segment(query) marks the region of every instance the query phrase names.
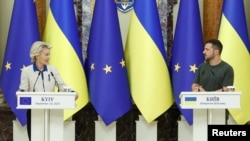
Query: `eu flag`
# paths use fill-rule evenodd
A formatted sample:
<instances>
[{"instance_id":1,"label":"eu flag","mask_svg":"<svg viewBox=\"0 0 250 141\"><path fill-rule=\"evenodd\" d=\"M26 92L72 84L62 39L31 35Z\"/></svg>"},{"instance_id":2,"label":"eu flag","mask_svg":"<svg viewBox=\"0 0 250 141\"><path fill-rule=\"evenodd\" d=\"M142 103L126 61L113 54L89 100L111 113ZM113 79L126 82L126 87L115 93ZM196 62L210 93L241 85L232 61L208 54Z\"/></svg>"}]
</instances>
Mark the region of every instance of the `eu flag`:
<instances>
[{"instance_id":1,"label":"eu flag","mask_svg":"<svg viewBox=\"0 0 250 141\"><path fill-rule=\"evenodd\" d=\"M57 67L58 70L66 84L70 86L74 90L78 93L79 96L76 102L77 108L73 110L64 110L64 119L68 119L74 114L85 106L89 101L86 79L83 64L82 52L81 50L80 41L78 33L78 29L76 19L73 0L50 0L50 7L47 15L47 19L45 27L45 31L43 40L47 42L52 45L50 57L50 64Z\"/></svg>"},{"instance_id":2,"label":"eu flag","mask_svg":"<svg viewBox=\"0 0 250 141\"><path fill-rule=\"evenodd\" d=\"M223 5L221 18L218 39L223 43L222 59L228 62L233 67L235 75L234 76L234 83L236 90L241 92L241 109L228 109L234 119L238 124L244 124L249 121L250 117L250 112L249 108L250 104L249 102L250 96L249 94L250 90L249 83L250 85L250 59L249 52L250 48L248 32L245 12L244 5L244 0L224 0Z\"/></svg>"},{"instance_id":3,"label":"eu flag","mask_svg":"<svg viewBox=\"0 0 250 141\"><path fill-rule=\"evenodd\" d=\"M26 125L26 110L16 109L17 104L16 93L18 89L20 81L21 70L22 68L31 64L31 60L29 56L29 52L30 48L34 41L40 40L40 36L39 32L38 23L36 12L36 6L33 0L27 0L23 1L18 0L14 1L14 5L11 20L6 48L5 53L2 71L2 75L0 80L1 87L5 98L8 104L15 115L21 124L22 125Z\"/></svg>"},{"instance_id":4,"label":"eu flag","mask_svg":"<svg viewBox=\"0 0 250 141\"><path fill-rule=\"evenodd\" d=\"M190 0L192 1L185 0L181 0L180 3L176 27L172 49L172 56L170 60L170 71L173 90L175 101L181 113L189 124L189 125L193 125L193 110L189 109L181 109L180 105L180 101L179 94L183 91L191 91L191 87L194 79L194 77L199 65L204 61L203 52L204 45L200 15L199 9L198 0Z\"/></svg>"},{"instance_id":5,"label":"eu flag","mask_svg":"<svg viewBox=\"0 0 250 141\"><path fill-rule=\"evenodd\" d=\"M128 35L126 44L125 53L128 70L131 91L133 99L138 108L145 119L149 123L153 121L167 110L173 103L173 99L171 86L170 81L169 74L166 57L166 52L164 48L164 44L162 34L156 0L135 0L134 3L134 8L132 12Z\"/></svg>"},{"instance_id":6,"label":"eu flag","mask_svg":"<svg viewBox=\"0 0 250 141\"><path fill-rule=\"evenodd\" d=\"M106 125L108 125L123 115L130 110L132 105L127 74L126 66L121 35L116 6L114 0L96 0L95 2L94 13L91 26L89 41L87 51L87 58L85 66L86 70L89 89L90 98L93 105L95 109Z\"/></svg>"},{"instance_id":7,"label":"eu flag","mask_svg":"<svg viewBox=\"0 0 250 141\"><path fill-rule=\"evenodd\" d=\"M31 105L32 101L31 97L20 97L20 105Z\"/></svg>"}]
</instances>

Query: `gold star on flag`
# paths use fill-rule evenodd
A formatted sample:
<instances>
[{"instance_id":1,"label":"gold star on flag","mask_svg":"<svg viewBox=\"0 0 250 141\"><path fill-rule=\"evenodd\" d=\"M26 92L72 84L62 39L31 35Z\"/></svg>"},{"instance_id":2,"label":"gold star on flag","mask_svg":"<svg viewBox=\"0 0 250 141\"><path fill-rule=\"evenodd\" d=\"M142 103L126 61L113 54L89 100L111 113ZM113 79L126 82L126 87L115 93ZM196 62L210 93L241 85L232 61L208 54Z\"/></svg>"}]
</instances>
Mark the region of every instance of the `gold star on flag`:
<instances>
[{"instance_id":1,"label":"gold star on flag","mask_svg":"<svg viewBox=\"0 0 250 141\"><path fill-rule=\"evenodd\" d=\"M108 72L112 72L111 69L112 67L107 65L106 66L103 70L105 70L106 75Z\"/></svg>"},{"instance_id":2,"label":"gold star on flag","mask_svg":"<svg viewBox=\"0 0 250 141\"><path fill-rule=\"evenodd\" d=\"M195 73L198 68L197 69L196 64L192 65L190 65L190 71L194 72Z\"/></svg>"},{"instance_id":3,"label":"gold star on flag","mask_svg":"<svg viewBox=\"0 0 250 141\"><path fill-rule=\"evenodd\" d=\"M7 64L5 65L6 71L10 69L11 69L11 62L10 64L7 60Z\"/></svg>"},{"instance_id":4,"label":"gold star on flag","mask_svg":"<svg viewBox=\"0 0 250 141\"><path fill-rule=\"evenodd\" d=\"M125 61L122 59L120 63L122 66L122 68L125 67Z\"/></svg>"},{"instance_id":5,"label":"gold star on flag","mask_svg":"<svg viewBox=\"0 0 250 141\"><path fill-rule=\"evenodd\" d=\"M180 68L179 64L178 62L175 66L175 71L177 71L178 73L178 71L181 67Z\"/></svg>"}]
</instances>

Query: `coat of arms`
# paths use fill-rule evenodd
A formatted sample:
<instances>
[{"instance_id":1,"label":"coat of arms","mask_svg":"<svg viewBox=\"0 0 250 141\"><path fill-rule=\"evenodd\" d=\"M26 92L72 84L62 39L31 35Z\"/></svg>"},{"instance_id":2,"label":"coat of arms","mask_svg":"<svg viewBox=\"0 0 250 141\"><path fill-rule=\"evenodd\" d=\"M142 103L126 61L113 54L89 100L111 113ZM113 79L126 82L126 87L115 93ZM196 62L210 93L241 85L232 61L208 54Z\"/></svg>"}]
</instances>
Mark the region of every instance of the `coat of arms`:
<instances>
[{"instance_id":1,"label":"coat of arms","mask_svg":"<svg viewBox=\"0 0 250 141\"><path fill-rule=\"evenodd\" d=\"M133 7L134 0L115 0L115 1L117 5L117 7L120 11L125 12L126 12L132 9Z\"/></svg>"}]
</instances>

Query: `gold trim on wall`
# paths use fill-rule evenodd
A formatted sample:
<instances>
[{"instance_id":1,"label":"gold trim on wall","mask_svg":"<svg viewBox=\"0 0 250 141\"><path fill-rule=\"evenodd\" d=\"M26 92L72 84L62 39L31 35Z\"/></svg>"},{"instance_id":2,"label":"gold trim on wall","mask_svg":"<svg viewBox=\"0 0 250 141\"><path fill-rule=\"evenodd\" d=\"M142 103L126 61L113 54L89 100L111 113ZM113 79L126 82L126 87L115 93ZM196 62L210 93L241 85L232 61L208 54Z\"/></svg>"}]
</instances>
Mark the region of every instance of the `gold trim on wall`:
<instances>
[{"instance_id":1,"label":"gold trim on wall","mask_svg":"<svg viewBox=\"0 0 250 141\"><path fill-rule=\"evenodd\" d=\"M35 3L36 1L36 5L38 20L40 35L41 39L43 36L45 26L46 18L46 0L36 0Z\"/></svg>"},{"instance_id":2,"label":"gold trim on wall","mask_svg":"<svg viewBox=\"0 0 250 141\"><path fill-rule=\"evenodd\" d=\"M203 23L204 39L205 41L212 38L217 38L219 26L221 12L223 1L224 0L204 0L204 13L203 17L204 17Z\"/></svg>"}]
</instances>

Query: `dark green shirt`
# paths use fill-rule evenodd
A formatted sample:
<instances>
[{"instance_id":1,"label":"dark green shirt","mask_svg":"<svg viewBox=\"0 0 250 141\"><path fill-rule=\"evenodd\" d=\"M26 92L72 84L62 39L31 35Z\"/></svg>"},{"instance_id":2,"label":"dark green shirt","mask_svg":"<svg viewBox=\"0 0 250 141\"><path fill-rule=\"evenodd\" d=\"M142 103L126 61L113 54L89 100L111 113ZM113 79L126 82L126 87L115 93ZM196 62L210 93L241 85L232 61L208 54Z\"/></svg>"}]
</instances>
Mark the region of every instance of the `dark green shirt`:
<instances>
[{"instance_id":1,"label":"dark green shirt","mask_svg":"<svg viewBox=\"0 0 250 141\"><path fill-rule=\"evenodd\" d=\"M194 83L198 83L200 85L207 91L214 91L222 88L223 87L229 86L233 86L234 80L234 72L232 67L227 63L223 61L220 61L222 62L215 66L212 66L208 63L207 62L200 65L195 77L194 82Z\"/></svg>"}]
</instances>

